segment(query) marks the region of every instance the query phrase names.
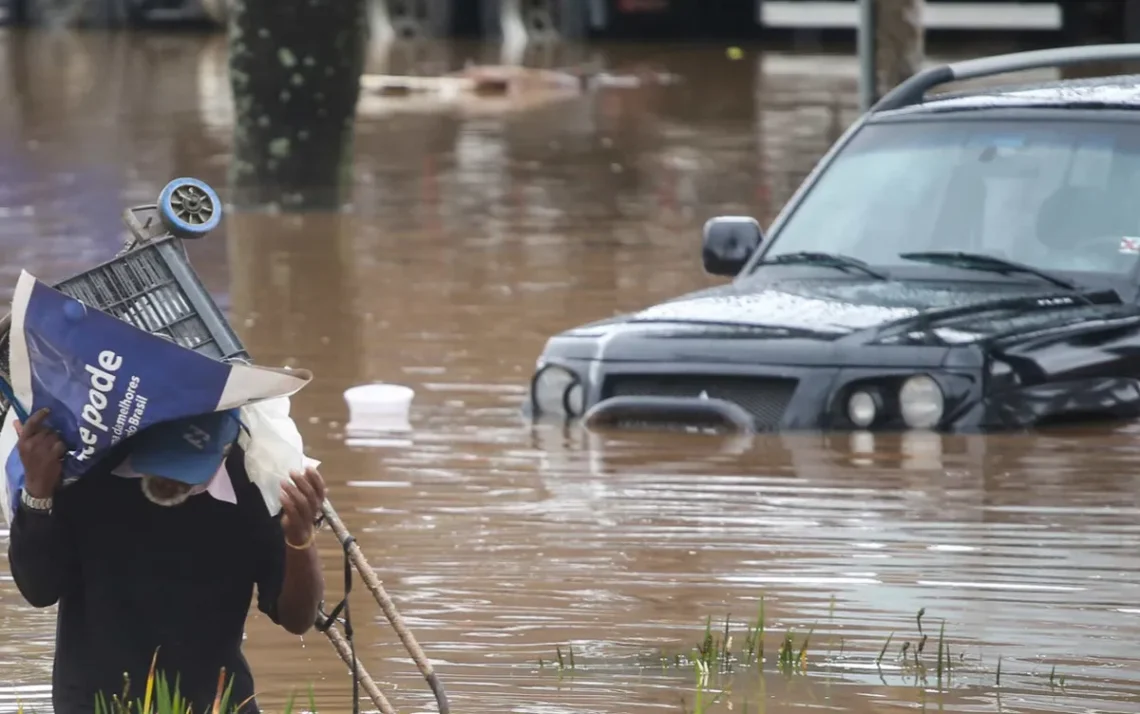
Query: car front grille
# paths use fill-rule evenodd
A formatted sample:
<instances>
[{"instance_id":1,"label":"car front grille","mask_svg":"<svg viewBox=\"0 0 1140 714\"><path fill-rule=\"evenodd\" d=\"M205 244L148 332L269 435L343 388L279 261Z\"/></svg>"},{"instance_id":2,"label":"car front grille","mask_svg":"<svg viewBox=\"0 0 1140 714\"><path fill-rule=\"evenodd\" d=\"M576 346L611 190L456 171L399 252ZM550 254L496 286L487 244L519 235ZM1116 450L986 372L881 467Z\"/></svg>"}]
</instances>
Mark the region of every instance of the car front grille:
<instances>
[{"instance_id":1,"label":"car front grille","mask_svg":"<svg viewBox=\"0 0 1140 714\"><path fill-rule=\"evenodd\" d=\"M717 398L737 404L750 414L758 431L770 431L778 428L797 385L797 380L784 378L694 375L614 375L607 380L604 391L604 397L636 396L699 397L703 392L709 398Z\"/></svg>"}]
</instances>

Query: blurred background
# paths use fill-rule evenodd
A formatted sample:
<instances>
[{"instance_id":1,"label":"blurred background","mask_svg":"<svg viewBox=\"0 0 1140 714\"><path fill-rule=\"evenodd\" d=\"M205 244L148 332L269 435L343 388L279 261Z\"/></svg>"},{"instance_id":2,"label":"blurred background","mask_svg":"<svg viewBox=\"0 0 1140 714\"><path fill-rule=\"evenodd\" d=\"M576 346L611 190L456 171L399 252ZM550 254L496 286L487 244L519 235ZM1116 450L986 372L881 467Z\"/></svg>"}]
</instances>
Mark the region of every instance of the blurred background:
<instances>
[{"instance_id":1,"label":"blurred background","mask_svg":"<svg viewBox=\"0 0 1140 714\"><path fill-rule=\"evenodd\" d=\"M457 712L845 711L1136 712L1140 686L1134 643L1138 634L1136 429L1133 425L994 437L769 435L745 443L645 434L606 437L526 424L518 413L536 357L553 332L717 283L700 270L700 225L717 214L749 214L766 224L822 154L860 112L855 0L336 0L2 0L0 64L0 294L7 300L21 270L56 281L111 258L124 239L123 208L151 202L172 178L191 175L215 186L228 208L219 231L189 246L195 267L259 363L309 367L316 380L293 399L293 413L337 505L440 674ZM923 10L923 63L1027 48L1135 40L1140 29L1136 1L875 0ZM350 711L351 679L320 633L292 638L253 613L245 642L264 708L273 712L312 683L320 711ZM0 561L0 711L48 711L55 611L29 609ZM693 668L668 664L704 637L705 622L755 618L764 596L768 668L716 679L697 704ZM368 594L359 585L352 598L358 655L401 711L435 711L429 692ZM411 434L381 447L346 445L344 389L378 380L415 388ZM897 664L900 646L919 647L919 609L932 638L943 620L958 675L936 688ZM812 662L806 674L782 675L769 663L789 628ZM339 599L341 548L322 536L329 601ZM457 89L456 77L475 78L476 90Z\"/></svg>"}]
</instances>

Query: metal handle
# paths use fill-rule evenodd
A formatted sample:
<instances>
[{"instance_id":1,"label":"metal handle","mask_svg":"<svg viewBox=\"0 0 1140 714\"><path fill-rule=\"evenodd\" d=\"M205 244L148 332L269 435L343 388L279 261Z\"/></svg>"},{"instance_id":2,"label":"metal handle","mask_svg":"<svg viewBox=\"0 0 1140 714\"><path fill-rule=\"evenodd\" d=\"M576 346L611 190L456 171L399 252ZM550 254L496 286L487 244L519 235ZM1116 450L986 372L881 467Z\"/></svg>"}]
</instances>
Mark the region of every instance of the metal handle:
<instances>
[{"instance_id":1,"label":"metal handle","mask_svg":"<svg viewBox=\"0 0 1140 714\"><path fill-rule=\"evenodd\" d=\"M117 255L122 255L141 245L165 236L168 232L159 218L157 206L153 205L130 207L124 210L122 216L123 222L131 233L131 237L127 239Z\"/></svg>"}]
</instances>

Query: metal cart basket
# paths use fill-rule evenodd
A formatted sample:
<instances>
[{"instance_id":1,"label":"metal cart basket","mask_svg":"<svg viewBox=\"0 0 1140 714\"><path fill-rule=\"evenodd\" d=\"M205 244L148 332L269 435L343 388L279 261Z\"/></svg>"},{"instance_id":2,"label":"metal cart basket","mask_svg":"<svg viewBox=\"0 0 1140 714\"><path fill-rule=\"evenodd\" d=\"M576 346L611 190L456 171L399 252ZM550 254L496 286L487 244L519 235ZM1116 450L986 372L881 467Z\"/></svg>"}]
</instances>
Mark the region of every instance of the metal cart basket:
<instances>
[{"instance_id":1,"label":"metal cart basket","mask_svg":"<svg viewBox=\"0 0 1140 714\"><path fill-rule=\"evenodd\" d=\"M182 346L221 361L249 361L249 356L240 340L192 268L182 240L202 238L219 225L222 213L221 201L213 189L204 182L191 178L179 178L168 183L159 196L156 204L126 208L123 219L130 232L122 250L111 260L58 283L53 287L92 308L96 308L147 332L169 339ZM0 379L9 387L9 352L10 314L0 320ZM5 397L0 394L0 407L6 412L10 405Z\"/></svg>"}]
</instances>

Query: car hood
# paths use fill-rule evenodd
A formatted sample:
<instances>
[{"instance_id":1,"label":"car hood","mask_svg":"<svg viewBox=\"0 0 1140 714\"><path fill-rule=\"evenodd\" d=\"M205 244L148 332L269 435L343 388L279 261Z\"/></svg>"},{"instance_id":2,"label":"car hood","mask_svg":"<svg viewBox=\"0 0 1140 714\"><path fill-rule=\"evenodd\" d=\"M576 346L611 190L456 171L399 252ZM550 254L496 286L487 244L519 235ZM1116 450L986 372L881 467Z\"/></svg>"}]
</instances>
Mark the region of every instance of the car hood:
<instances>
[{"instance_id":1,"label":"car hood","mask_svg":"<svg viewBox=\"0 0 1140 714\"><path fill-rule=\"evenodd\" d=\"M757 285L729 285L691 293L639 311L586 325L566 332L565 336L598 337L630 332L655 333L661 336L719 336L728 333L738 336L803 338L834 340L863 330L869 341L891 340L881 329L893 327L904 333L923 327L928 342L954 344L1103 317L1122 308L1114 292L1079 294L1025 284L896 281L798 280Z\"/></svg>"}]
</instances>

